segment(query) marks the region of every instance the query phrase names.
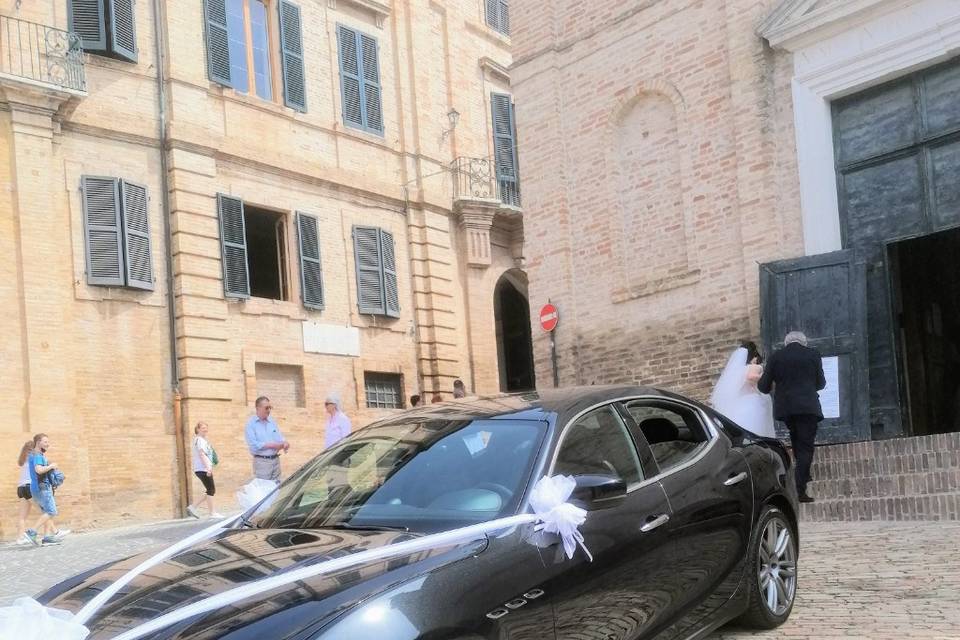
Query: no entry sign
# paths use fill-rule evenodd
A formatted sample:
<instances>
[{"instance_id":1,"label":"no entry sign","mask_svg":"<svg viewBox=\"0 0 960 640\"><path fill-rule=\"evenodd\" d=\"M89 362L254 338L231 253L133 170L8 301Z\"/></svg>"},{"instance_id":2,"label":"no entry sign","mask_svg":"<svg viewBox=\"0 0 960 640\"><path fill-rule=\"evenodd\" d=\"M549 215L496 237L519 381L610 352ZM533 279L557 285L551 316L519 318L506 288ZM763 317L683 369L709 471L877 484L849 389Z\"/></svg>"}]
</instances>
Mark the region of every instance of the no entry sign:
<instances>
[{"instance_id":1,"label":"no entry sign","mask_svg":"<svg viewBox=\"0 0 960 640\"><path fill-rule=\"evenodd\" d=\"M549 333L556 328L559 320L559 316L557 308L553 304L548 303L541 308L539 317L542 328Z\"/></svg>"}]
</instances>

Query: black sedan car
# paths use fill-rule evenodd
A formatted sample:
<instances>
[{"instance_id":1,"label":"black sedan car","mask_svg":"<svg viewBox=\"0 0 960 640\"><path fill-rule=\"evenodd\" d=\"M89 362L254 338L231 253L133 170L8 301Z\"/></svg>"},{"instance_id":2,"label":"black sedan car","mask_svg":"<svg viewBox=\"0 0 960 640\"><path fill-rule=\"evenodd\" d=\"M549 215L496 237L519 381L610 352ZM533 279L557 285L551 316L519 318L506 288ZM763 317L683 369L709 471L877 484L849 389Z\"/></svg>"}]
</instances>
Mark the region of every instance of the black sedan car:
<instances>
[{"instance_id":1,"label":"black sedan car","mask_svg":"<svg viewBox=\"0 0 960 640\"><path fill-rule=\"evenodd\" d=\"M86 622L92 640L107 640L159 616L235 588L329 560L529 511L530 488L543 476L566 475L577 480L571 501L588 511L580 530L592 560L580 549L569 559L559 538L526 523L462 544L446 544L288 583L248 599L190 617L149 635L153 640L602 640L700 638L732 618L762 629L780 625L789 617L797 590L797 506L790 459L780 443L752 435L706 407L668 392L639 387L587 387L455 402L406 412L358 431L314 459L283 483L268 507L138 575ZM143 558L134 558L85 573L54 587L39 599L48 606L76 611Z\"/></svg>"}]
</instances>

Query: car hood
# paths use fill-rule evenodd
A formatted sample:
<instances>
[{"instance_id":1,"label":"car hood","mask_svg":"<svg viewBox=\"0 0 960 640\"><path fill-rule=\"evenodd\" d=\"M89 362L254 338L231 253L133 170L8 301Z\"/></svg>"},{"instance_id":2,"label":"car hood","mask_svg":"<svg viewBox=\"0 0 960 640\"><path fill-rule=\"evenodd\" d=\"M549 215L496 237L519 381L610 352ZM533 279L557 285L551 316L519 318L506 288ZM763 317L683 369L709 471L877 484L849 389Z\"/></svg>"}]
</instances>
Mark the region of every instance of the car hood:
<instances>
[{"instance_id":1,"label":"car hood","mask_svg":"<svg viewBox=\"0 0 960 640\"><path fill-rule=\"evenodd\" d=\"M414 538L416 534L382 531L239 529L225 532L212 541L203 542L150 569L131 581L86 624L92 633L87 640L105 640L183 606L248 583L310 565ZM449 546L366 564L291 584L191 619L150 636L152 640L193 640L273 638L295 639L308 638L335 617L382 590L480 552L486 544L483 540L463 545ZM145 554L105 567L66 590L54 588L43 601L50 606L75 612L110 584L151 554Z\"/></svg>"}]
</instances>

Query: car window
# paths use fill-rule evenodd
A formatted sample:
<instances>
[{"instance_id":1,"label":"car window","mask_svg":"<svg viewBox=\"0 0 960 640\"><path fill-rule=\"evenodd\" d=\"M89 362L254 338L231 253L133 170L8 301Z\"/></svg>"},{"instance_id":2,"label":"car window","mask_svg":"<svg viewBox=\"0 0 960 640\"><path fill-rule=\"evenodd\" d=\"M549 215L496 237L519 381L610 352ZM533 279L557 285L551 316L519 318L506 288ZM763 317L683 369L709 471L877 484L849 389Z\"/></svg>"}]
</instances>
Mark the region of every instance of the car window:
<instances>
[{"instance_id":1,"label":"car window","mask_svg":"<svg viewBox=\"0 0 960 640\"><path fill-rule=\"evenodd\" d=\"M665 472L682 464L695 457L709 442L710 437L699 418L695 410L682 405L656 400L636 400L625 404L626 408L637 424L641 434L648 444L661 472Z\"/></svg>"},{"instance_id":2,"label":"car window","mask_svg":"<svg viewBox=\"0 0 960 640\"><path fill-rule=\"evenodd\" d=\"M331 447L283 484L273 504L257 518L258 526L289 529L389 527L427 533L463 526L515 513L546 432L546 424L541 421L498 419L461 421L444 420L386 425L361 430Z\"/></svg>"},{"instance_id":3,"label":"car window","mask_svg":"<svg viewBox=\"0 0 960 640\"><path fill-rule=\"evenodd\" d=\"M571 476L596 474L601 475L616 475L625 481L628 486L638 483L643 479L641 464L634 445L625 424L613 407L607 406L586 414L569 427L564 434L558 453L554 473Z\"/></svg>"}]
</instances>

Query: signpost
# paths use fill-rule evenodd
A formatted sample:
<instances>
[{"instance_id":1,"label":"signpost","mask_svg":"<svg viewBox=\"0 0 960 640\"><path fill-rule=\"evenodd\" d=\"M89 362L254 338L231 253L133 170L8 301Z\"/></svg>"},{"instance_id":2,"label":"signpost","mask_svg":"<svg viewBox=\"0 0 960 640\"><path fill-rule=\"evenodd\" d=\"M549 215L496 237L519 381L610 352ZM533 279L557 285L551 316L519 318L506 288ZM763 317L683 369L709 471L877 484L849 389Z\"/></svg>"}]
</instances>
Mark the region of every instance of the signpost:
<instances>
[{"instance_id":1,"label":"signpost","mask_svg":"<svg viewBox=\"0 0 960 640\"><path fill-rule=\"evenodd\" d=\"M540 310L539 318L542 329L550 334L551 359L553 378L553 385L555 388L559 386L559 377L557 364L557 360L555 336L555 330L559 322L559 313L557 308L548 301Z\"/></svg>"}]
</instances>

